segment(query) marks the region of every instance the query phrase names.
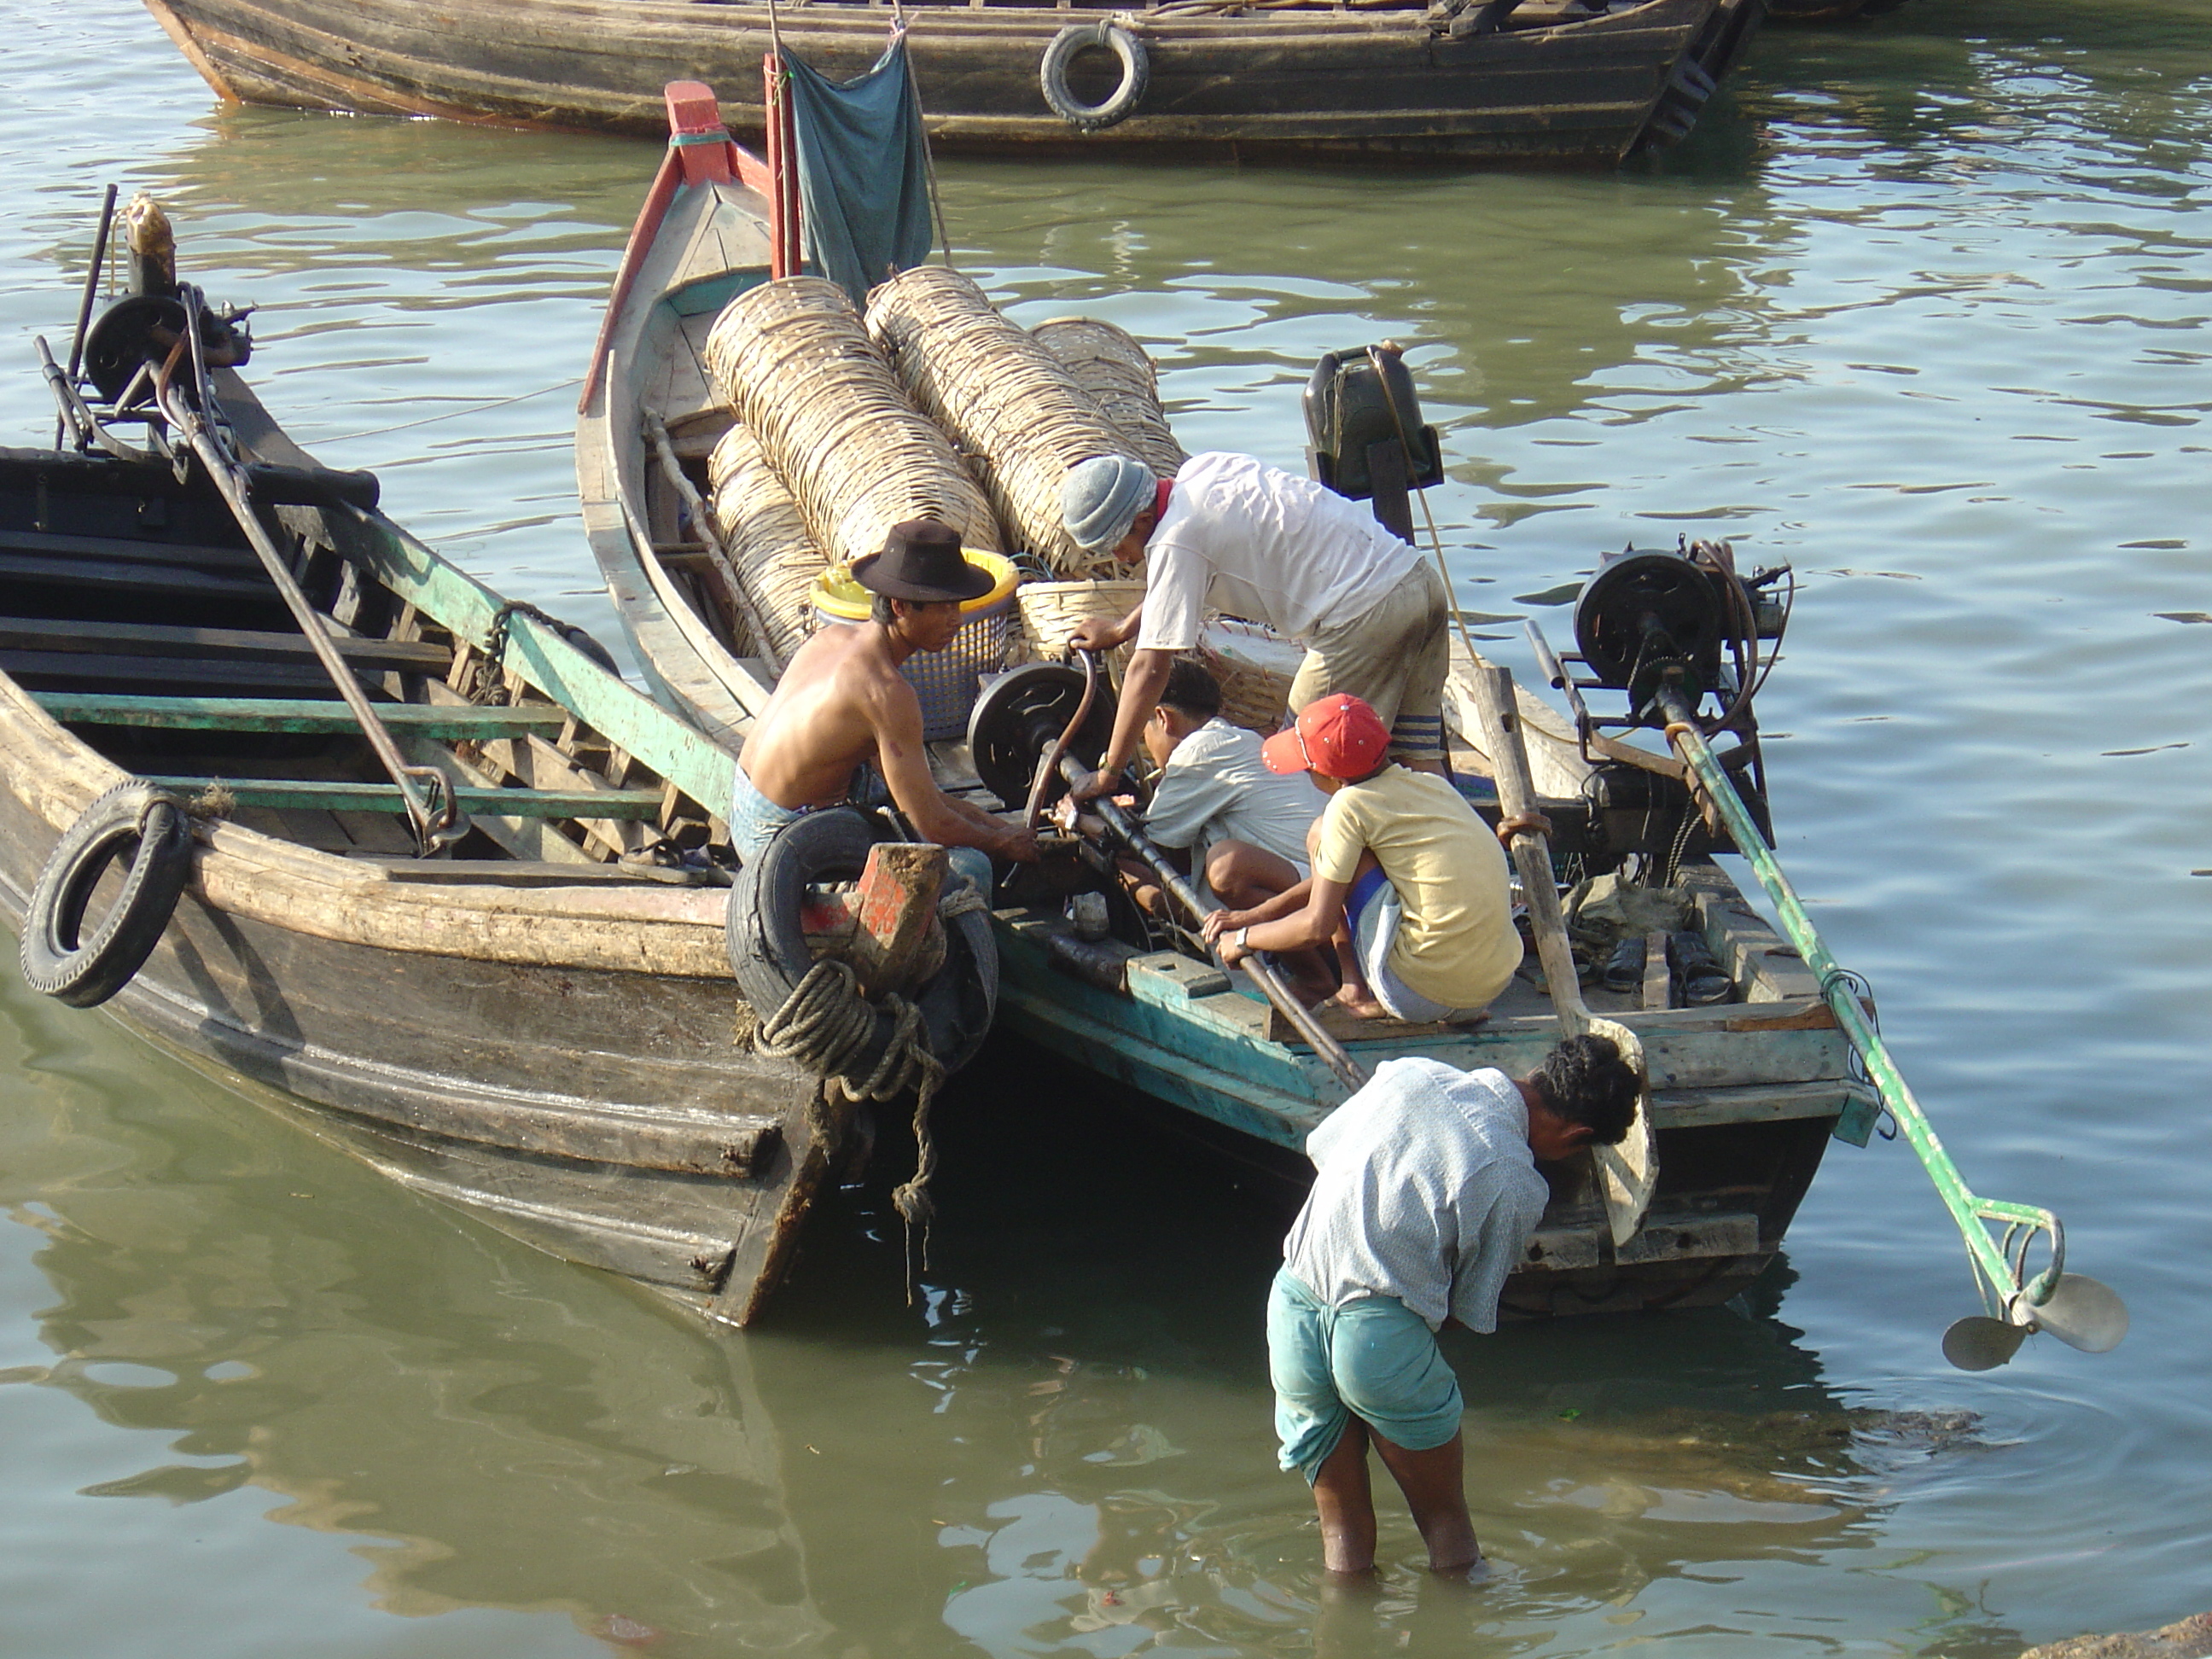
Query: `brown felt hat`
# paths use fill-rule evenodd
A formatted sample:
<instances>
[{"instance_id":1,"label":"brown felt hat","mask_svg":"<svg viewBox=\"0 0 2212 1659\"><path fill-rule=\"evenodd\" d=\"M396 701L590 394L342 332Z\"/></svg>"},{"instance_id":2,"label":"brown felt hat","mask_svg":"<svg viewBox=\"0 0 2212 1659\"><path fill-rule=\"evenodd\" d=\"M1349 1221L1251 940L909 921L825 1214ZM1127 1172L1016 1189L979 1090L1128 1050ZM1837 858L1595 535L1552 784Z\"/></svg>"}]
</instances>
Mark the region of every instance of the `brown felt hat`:
<instances>
[{"instance_id":1,"label":"brown felt hat","mask_svg":"<svg viewBox=\"0 0 2212 1659\"><path fill-rule=\"evenodd\" d=\"M963 601L981 597L996 586L993 574L965 559L957 532L936 520L919 519L895 524L888 533L883 551L855 561L851 568L854 580L873 592L919 603Z\"/></svg>"}]
</instances>

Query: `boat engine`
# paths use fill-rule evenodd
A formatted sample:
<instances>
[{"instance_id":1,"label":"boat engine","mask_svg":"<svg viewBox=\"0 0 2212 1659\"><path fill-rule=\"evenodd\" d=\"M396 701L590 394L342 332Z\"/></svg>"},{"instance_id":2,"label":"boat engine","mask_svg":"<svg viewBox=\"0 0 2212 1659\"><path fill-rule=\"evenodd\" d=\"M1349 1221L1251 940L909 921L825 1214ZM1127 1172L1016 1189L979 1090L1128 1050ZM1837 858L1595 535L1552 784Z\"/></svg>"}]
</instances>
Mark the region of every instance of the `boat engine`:
<instances>
[{"instance_id":1,"label":"boat engine","mask_svg":"<svg viewBox=\"0 0 2212 1659\"><path fill-rule=\"evenodd\" d=\"M1747 580L1738 575L1729 544L1702 541L1668 550L1628 549L1606 557L1577 596L1572 623L1580 660L1591 673L1566 690L1603 688L1626 691L1632 714L1627 721L1595 723L1664 726L1655 694L1662 684L1674 684L1694 707L1708 692L1718 696L1727 711L1746 704L1774 655L1770 649L1761 659L1760 645L1778 642L1787 622L1787 606L1770 592L1788 573L1787 567L1759 572Z\"/></svg>"},{"instance_id":2,"label":"boat engine","mask_svg":"<svg viewBox=\"0 0 2212 1659\"><path fill-rule=\"evenodd\" d=\"M1544 672L1566 696L1586 759L1597 763L1590 740L1604 728L1665 728L1668 722L1660 693L1668 691L1697 714L1702 735L1710 741L1729 733L1735 741L1718 755L1770 840L1763 769L1753 700L1776 661L1794 590L1789 566L1759 570L1747 579L1737 573L1733 550L1726 542L1684 542L1674 550L1628 549L1606 557L1577 596L1572 619L1577 648L1561 660L1533 618L1525 625ZM1618 763L1598 764L1589 790L1596 813L1610 828L1619 815L1622 835L1632 818L1674 810L1680 785ZM1625 692L1630 710L1626 717L1594 717L1582 693L1600 689ZM1708 696L1718 705L1709 717L1703 711ZM1571 675L1565 664L1578 665L1586 673Z\"/></svg>"},{"instance_id":3,"label":"boat engine","mask_svg":"<svg viewBox=\"0 0 2212 1659\"><path fill-rule=\"evenodd\" d=\"M1434 427L1425 424L1410 373L1395 342L1325 354L1319 361L1303 397L1308 434L1310 473L1316 482L1346 498L1371 501L1376 520L1407 542L1413 538L1408 491L1442 483L1444 474L1440 441Z\"/></svg>"}]
</instances>

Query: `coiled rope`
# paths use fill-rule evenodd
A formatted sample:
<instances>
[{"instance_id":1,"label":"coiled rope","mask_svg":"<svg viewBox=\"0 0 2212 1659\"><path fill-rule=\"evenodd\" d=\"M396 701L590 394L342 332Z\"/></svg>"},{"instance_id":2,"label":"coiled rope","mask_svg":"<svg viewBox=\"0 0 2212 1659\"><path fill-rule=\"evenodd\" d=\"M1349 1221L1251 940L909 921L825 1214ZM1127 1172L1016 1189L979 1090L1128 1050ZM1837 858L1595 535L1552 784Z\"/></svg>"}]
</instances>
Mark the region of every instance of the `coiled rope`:
<instances>
[{"instance_id":1,"label":"coiled rope","mask_svg":"<svg viewBox=\"0 0 2212 1659\"><path fill-rule=\"evenodd\" d=\"M917 1268L914 1230L922 1232L918 1267L927 1272L930 1228L935 1212L928 1188L939 1164L930 1121L934 1097L947 1073L932 1051L920 1005L892 992L874 1006L861 994L857 975L848 963L830 957L816 962L772 1016L759 1024L751 1039L756 1052L770 1058L788 1060L820 1077L824 1107L833 1089L848 1102L887 1101L910 1086L915 1093L913 1127L918 1152L914 1175L893 1190L892 1200L904 1227L908 1306L916 1303ZM947 925L988 906L972 884L963 881L939 902L939 915ZM893 1033L875 1067L862 1079L848 1074L872 1037L879 1012L893 1018ZM817 1119L812 1126L818 1140L829 1140L828 1124Z\"/></svg>"}]
</instances>

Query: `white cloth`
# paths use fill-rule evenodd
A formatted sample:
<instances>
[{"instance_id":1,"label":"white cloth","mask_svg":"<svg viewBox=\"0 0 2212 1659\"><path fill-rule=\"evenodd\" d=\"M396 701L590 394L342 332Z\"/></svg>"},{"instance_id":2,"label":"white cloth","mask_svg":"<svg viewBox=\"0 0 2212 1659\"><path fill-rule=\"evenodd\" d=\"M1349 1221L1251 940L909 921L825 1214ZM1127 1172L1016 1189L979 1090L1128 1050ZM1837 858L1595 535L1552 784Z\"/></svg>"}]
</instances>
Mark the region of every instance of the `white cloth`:
<instances>
[{"instance_id":1,"label":"white cloth","mask_svg":"<svg viewBox=\"0 0 2212 1659\"><path fill-rule=\"evenodd\" d=\"M1306 834L1328 802L1306 773L1276 774L1261 760L1260 735L1216 716L1189 733L1175 748L1164 768L1146 817L1147 834L1162 847L1191 850L1200 864L1207 849L1223 839L1240 839L1281 856L1307 876Z\"/></svg>"},{"instance_id":2,"label":"white cloth","mask_svg":"<svg viewBox=\"0 0 2212 1659\"><path fill-rule=\"evenodd\" d=\"M1495 1330L1499 1293L1540 1222L1549 1193L1527 1144L1527 1108L1514 1081L1495 1068L1464 1073L1436 1060L1407 1057L1379 1064L1371 1080L1309 1134L1305 1146L1317 1170L1314 1188L1285 1242L1285 1264L1292 1275L1332 1308L1375 1294L1394 1297L1436 1329L1449 1314L1474 1332Z\"/></svg>"},{"instance_id":3,"label":"white cloth","mask_svg":"<svg viewBox=\"0 0 2212 1659\"><path fill-rule=\"evenodd\" d=\"M1320 622L1348 622L1383 600L1419 561L1415 550L1376 523L1365 506L1246 455L1212 451L1191 458L1176 475L1166 510L1146 545L1146 595L1136 647L1182 652L1198 646L1207 607L1268 625L1292 639L1304 639Z\"/></svg>"}]
</instances>

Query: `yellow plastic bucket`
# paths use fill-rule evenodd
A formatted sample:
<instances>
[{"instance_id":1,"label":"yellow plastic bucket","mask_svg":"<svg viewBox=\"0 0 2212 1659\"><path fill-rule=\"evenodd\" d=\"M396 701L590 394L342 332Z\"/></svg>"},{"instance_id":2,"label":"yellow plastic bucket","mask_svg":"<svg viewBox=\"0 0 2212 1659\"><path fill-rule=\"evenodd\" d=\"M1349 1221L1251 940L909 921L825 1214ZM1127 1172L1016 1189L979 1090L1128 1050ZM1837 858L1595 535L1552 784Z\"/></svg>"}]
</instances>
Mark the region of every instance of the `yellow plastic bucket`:
<instances>
[{"instance_id":1,"label":"yellow plastic bucket","mask_svg":"<svg viewBox=\"0 0 2212 1659\"><path fill-rule=\"evenodd\" d=\"M963 550L965 561L993 575L994 586L984 594L962 603L962 623L945 651L915 653L902 665L901 673L915 690L921 708L926 741L963 738L982 675L1005 667L1019 573L1012 561L994 553ZM811 598L818 624L846 624L866 621L875 596L852 578L848 566L830 566L813 584Z\"/></svg>"},{"instance_id":2,"label":"yellow plastic bucket","mask_svg":"<svg viewBox=\"0 0 2212 1659\"><path fill-rule=\"evenodd\" d=\"M811 602L823 620L846 623L866 621L870 615L874 595L853 578L849 565L837 564L827 568L812 586ZM1014 593L1020 574L1012 561L996 553L963 549L964 561L992 575L994 586L981 596L962 603L962 615L966 617L1002 604Z\"/></svg>"}]
</instances>

